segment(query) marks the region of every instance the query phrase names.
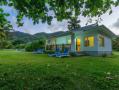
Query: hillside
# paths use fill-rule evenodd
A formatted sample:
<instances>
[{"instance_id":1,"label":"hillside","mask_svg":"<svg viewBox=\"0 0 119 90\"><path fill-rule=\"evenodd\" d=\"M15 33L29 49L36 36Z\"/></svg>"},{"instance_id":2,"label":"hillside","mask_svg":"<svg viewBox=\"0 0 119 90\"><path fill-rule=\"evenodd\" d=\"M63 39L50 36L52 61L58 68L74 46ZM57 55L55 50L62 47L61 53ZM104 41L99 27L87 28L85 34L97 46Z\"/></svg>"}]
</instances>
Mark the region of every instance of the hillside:
<instances>
[{"instance_id":1,"label":"hillside","mask_svg":"<svg viewBox=\"0 0 119 90\"><path fill-rule=\"evenodd\" d=\"M17 31L13 32L9 32L8 37L9 40L21 40L25 42L31 42L35 40L41 39L45 39L49 36L56 35L64 33L65 32L61 31L53 33L47 33L43 32L32 35L30 34Z\"/></svg>"},{"instance_id":2,"label":"hillside","mask_svg":"<svg viewBox=\"0 0 119 90\"><path fill-rule=\"evenodd\" d=\"M32 35L26 33L15 31L17 32L10 32L8 35L8 39L11 40L22 40L26 42L28 42L33 39Z\"/></svg>"},{"instance_id":3,"label":"hillside","mask_svg":"<svg viewBox=\"0 0 119 90\"><path fill-rule=\"evenodd\" d=\"M47 33L41 32L42 33L38 33L31 36L35 39L46 39L49 34Z\"/></svg>"},{"instance_id":4,"label":"hillside","mask_svg":"<svg viewBox=\"0 0 119 90\"><path fill-rule=\"evenodd\" d=\"M21 40L27 42L29 42L39 39L43 38L41 39L46 39L47 35L46 33L39 33L32 35L30 34L17 31L13 32L10 32L8 36L9 40Z\"/></svg>"}]
</instances>

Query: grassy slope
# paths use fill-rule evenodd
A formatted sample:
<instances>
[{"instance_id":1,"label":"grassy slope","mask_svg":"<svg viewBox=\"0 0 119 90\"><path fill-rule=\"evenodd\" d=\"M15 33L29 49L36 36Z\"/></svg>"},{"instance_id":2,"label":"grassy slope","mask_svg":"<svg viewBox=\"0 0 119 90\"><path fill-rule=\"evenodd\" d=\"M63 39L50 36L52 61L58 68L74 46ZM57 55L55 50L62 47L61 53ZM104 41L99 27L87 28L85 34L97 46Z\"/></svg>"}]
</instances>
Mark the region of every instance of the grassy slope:
<instances>
[{"instance_id":1,"label":"grassy slope","mask_svg":"<svg viewBox=\"0 0 119 90\"><path fill-rule=\"evenodd\" d=\"M29 53L13 51L0 51L0 90L119 90L119 53L116 52L112 57L105 57L107 58L99 57L92 57L88 56L84 57L61 58L57 58L49 57L46 55L36 55Z\"/></svg>"}]
</instances>

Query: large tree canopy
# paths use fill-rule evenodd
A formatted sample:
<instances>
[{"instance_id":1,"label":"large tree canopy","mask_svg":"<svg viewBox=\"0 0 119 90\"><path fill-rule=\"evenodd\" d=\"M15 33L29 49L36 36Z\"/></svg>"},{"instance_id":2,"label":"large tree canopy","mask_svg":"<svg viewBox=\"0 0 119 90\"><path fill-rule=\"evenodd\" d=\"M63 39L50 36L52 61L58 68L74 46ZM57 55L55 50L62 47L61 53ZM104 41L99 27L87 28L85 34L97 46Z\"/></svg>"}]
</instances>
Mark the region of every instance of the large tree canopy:
<instances>
[{"instance_id":1,"label":"large tree canopy","mask_svg":"<svg viewBox=\"0 0 119 90\"><path fill-rule=\"evenodd\" d=\"M12 29L12 26L9 21L7 21L6 17L10 15L8 13L4 13L3 11L4 10L0 8L0 40L2 40L6 38L6 34L8 31L8 30Z\"/></svg>"},{"instance_id":2,"label":"large tree canopy","mask_svg":"<svg viewBox=\"0 0 119 90\"><path fill-rule=\"evenodd\" d=\"M85 17L100 17L100 16L108 11L109 14L113 13L112 12L112 6L118 6L119 4L119 0L1 0L0 3L0 5L8 5L14 7L17 11L18 12L17 19L19 25L22 25L22 23L19 23L23 20L22 19L24 16L29 18L33 20L34 24L39 23L40 19L43 23L46 22L50 25L53 18L57 18L58 21L61 21L65 19L67 20L73 18L71 17L76 17L80 15L81 15Z\"/></svg>"}]
</instances>

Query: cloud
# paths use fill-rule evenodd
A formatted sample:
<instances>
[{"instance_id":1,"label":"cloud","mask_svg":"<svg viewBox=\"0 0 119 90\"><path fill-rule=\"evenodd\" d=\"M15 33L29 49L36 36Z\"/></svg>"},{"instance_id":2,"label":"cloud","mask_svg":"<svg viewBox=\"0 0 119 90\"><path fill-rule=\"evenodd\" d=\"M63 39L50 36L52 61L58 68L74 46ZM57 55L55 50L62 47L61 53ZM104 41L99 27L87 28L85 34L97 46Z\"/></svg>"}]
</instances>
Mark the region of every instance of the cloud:
<instances>
[{"instance_id":1,"label":"cloud","mask_svg":"<svg viewBox=\"0 0 119 90\"><path fill-rule=\"evenodd\" d=\"M32 20L25 17L23 19L24 25L22 27L18 27L16 23L17 19L16 17L17 13L17 12L13 7L3 6L1 7L3 8L5 12L10 13L10 16L6 18L11 22L11 23L13 26L14 30L27 33L33 34L41 32L45 32L50 33L58 31L66 31L67 29L67 21L63 20L65 21L59 22L55 19L52 21L52 25L49 25L46 23L39 22L39 24L34 25ZM51 12L49 12L49 15L54 14Z\"/></svg>"},{"instance_id":2,"label":"cloud","mask_svg":"<svg viewBox=\"0 0 119 90\"><path fill-rule=\"evenodd\" d=\"M119 17L117 20L113 25L115 28L119 28Z\"/></svg>"},{"instance_id":3,"label":"cloud","mask_svg":"<svg viewBox=\"0 0 119 90\"><path fill-rule=\"evenodd\" d=\"M55 18L52 22L52 23L49 27L48 25L48 30L50 30L50 32L65 31L67 30L67 24L68 26L67 20L63 20L62 22L58 22Z\"/></svg>"},{"instance_id":4,"label":"cloud","mask_svg":"<svg viewBox=\"0 0 119 90\"><path fill-rule=\"evenodd\" d=\"M44 23L40 22L39 24L33 25L31 18L30 21L28 18L24 17L23 22L24 22L24 26L22 27L18 27L16 23L17 18L16 20L17 11L12 7L6 6L1 7L5 10L3 11L10 13L10 16L6 18L11 22L11 25L12 23L14 29L18 31L28 33L33 34L41 32L45 32L50 33L60 31L64 31L68 30L67 27L68 24L66 20L63 20L62 22L58 22L55 18L52 22L52 25L48 26L50 25L47 25L47 23ZM119 34L119 29L118 31L119 27L119 11L118 13L119 8L118 6L118 8L114 8L113 14L110 15L110 16L106 14L104 15L103 16L103 20L102 24L103 24L110 28L110 30L112 30L115 34ZM81 26L85 26L86 21L87 23L87 18L85 18L81 16L80 15L81 23L80 22ZM52 15L54 13L50 12L49 11L48 15ZM111 27L108 26L111 25Z\"/></svg>"}]
</instances>

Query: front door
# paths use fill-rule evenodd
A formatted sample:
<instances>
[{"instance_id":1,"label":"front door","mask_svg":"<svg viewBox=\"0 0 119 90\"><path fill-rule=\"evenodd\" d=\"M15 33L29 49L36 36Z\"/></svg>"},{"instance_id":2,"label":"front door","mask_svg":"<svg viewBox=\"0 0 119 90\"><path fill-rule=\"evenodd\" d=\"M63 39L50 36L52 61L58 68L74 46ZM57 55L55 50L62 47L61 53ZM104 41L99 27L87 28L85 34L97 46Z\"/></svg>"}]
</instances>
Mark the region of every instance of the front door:
<instances>
[{"instance_id":1,"label":"front door","mask_svg":"<svg viewBox=\"0 0 119 90\"><path fill-rule=\"evenodd\" d=\"M80 52L81 41L80 38L77 38L76 41L76 51L79 52Z\"/></svg>"}]
</instances>

